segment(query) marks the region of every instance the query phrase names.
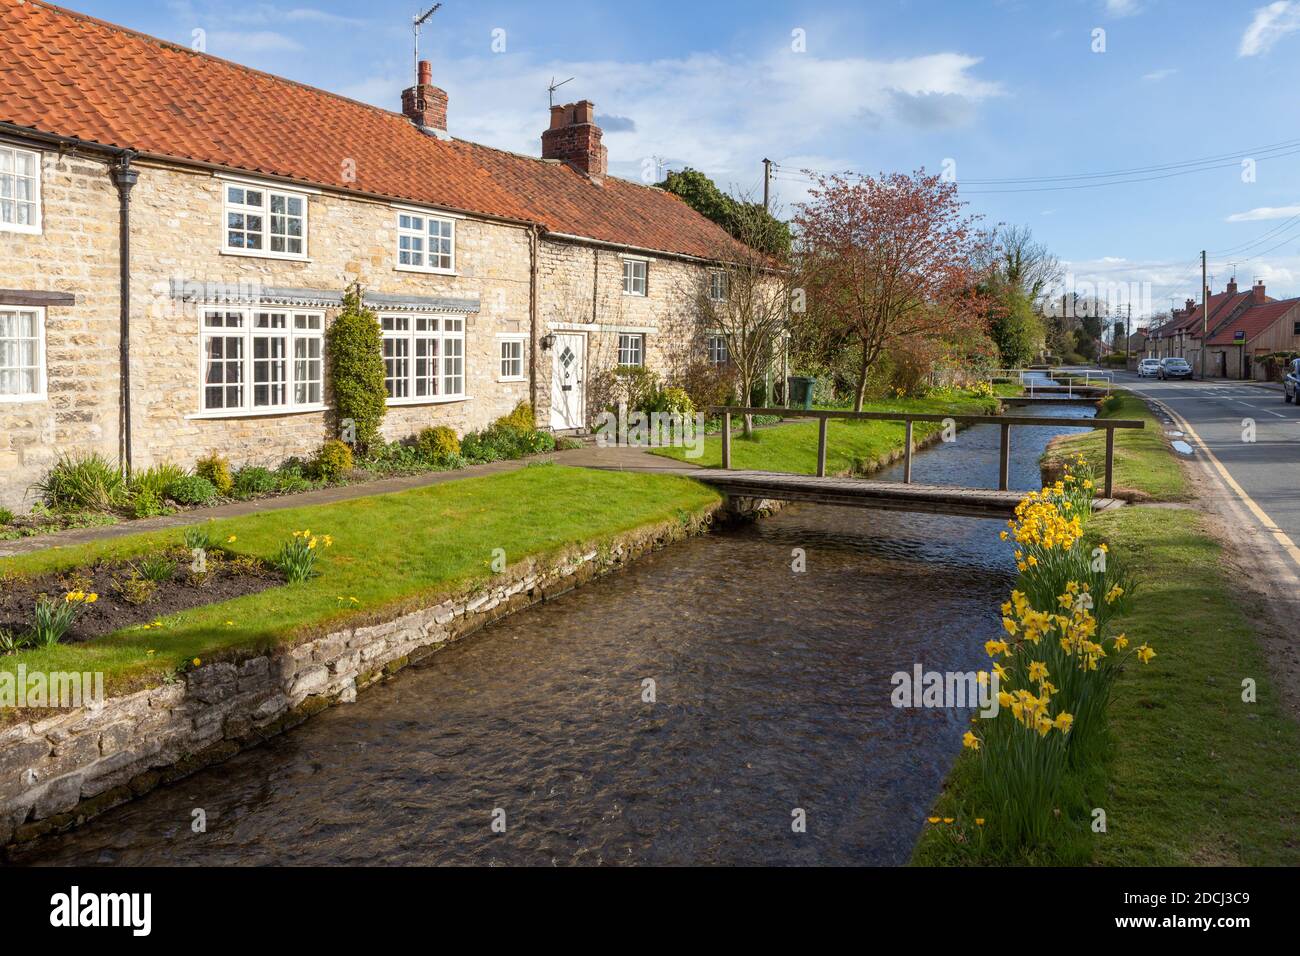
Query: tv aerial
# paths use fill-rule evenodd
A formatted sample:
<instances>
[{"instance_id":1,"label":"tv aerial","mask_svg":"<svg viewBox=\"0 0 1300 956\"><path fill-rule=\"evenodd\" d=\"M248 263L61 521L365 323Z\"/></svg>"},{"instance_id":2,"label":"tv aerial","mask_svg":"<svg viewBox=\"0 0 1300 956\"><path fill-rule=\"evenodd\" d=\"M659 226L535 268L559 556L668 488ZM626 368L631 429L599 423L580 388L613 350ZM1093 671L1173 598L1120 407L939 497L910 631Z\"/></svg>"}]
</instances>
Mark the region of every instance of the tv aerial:
<instances>
[{"instance_id":1,"label":"tv aerial","mask_svg":"<svg viewBox=\"0 0 1300 956\"><path fill-rule=\"evenodd\" d=\"M417 85L419 81L419 38L421 28L443 4L439 2L427 9L424 13L415 15L412 19L412 25L414 41L413 46L413 60L415 67Z\"/></svg>"},{"instance_id":2,"label":"tv aerial","mask_svg":"<svg viewBox=\"0 0 1300 956\"><path fill-rule=\"evenodd\" d=\"M552 77L551 83L548 87L549 104L552 108L554 105L554 94L559 88L572 81L576 77L571 77L556 84L555 78Z\"/></svg>"}]
</instances>

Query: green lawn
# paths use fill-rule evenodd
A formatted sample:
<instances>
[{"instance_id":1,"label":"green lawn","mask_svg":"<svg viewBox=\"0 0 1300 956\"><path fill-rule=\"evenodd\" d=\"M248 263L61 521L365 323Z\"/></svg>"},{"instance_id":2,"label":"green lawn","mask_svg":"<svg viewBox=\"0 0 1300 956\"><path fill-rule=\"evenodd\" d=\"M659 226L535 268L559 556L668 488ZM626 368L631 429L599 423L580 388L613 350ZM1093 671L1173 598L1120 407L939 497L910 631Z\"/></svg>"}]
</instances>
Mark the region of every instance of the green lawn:
<instances>
[{"instance_id":1,"label":"green lawn","mask_svg":"<svg viewBox=\"0 0 1300 956\"><path fill-rule=\"evenodd\" d=\"M814 421L803 421L756 429L751 439L742 437L740 420L733 420L732 468L815 475L819 424ZM902 422L861 421L831 421L828 426L827 449L827 473L831 475L867 472L904 447L905 429ZM888 399L866 402L863 410L873 412L906 412L948 414L992 414L996 408L996 400L962 396L954 398ZM708 467L721 465L721 436L710 436L705 440L703 457L688 460L684 448L657 448L654 453ZM918 423L913 426L916 442L942 429L941 423ZM1019 386L997 386L1000 395L1019 394Z\"/></svg>"},{"instance_id":2,"label":"green lawn","mask_svg":"<svg viewBox=\"0 0 1300 956\"><path fill-rule=\"evenodd\" d=\"M1116 429L1115 436L1114 484L1118 496L1125 497L1125 492L1137 492L1130 496L1140 500L1183 501L1192 497L1187 481L1164 435L1164 425L1153 416L1143 401L1126 391L1117 389L1098 417L1144 420L1145 426L1142 430ZM1053 441L1044 457L1046 462L1081 453L1093 464L1099 476L1104 472L1105 452L1105 435L1103 429L1063 437Z\"/></svg>"},{"instance_id":3,"label":"green lawn","mask_svg":"<svg viewBox=\"0 0 1300 956\"><path fill-rule=\"evenodd\" d=\"M295 529L333 535L334 547L321 553L317 578L162 618L162 628L128 630L91 641L0 658L0 669L13 671L21 661L31 670L104 672L107 686L116 691L152 684L193 657L208 660L286 642L342 625L390 618L400 611L425 606L491 576L492 549L504 548L508 563L602 540L640 526L688 518L718 503L718 494L688 479L540 465L489 477L460 480L389 495L361 498L329 505L270 512L212 523L212 541L238 537L228 551L270 558ZM114 539L0 560L0 573L31 575L71 568L102 558L130 558L183 540L176 530Z\"/></svg>"}]
</instances>

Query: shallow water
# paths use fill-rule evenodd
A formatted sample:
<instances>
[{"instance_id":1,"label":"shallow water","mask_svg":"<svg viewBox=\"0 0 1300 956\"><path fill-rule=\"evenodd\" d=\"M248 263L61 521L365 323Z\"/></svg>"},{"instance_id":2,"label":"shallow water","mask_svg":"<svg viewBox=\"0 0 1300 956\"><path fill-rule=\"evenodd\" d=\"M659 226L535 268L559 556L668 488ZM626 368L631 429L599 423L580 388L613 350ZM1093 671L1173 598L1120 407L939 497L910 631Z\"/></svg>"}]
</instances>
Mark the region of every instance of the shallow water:
<instances>
[{"instance_id":1,"label":"shallow water","mask_svg":"<svg viewBox=\"0 0 1300 956\"><path fill-rule=\"evenodd\" d=\"M32 862L63 864L897 864L905 861L959 745L970 712L892 709L890 676L921 662L927 670L972 670L987 661L980 645L999 628L999 608L1015 572L995 521L806 505L745 528L688 541L543 606L520 613L439 652L385 684L269 743L43 843ZM915 457L914 481L996 486L998 428L983 425ZM1037 488L1037 459L1056 428L1013 428L1012 487ZM207 833L191 832L192 811L206 810ZM807 833L791 832L794 809L806 811ZM794 548L806 552L807 571L793 572ZM655 703L642 701L646 678L655 681ZM491 829L497 811L504 811L505 833Z\"/></svg>"}]
</instances>

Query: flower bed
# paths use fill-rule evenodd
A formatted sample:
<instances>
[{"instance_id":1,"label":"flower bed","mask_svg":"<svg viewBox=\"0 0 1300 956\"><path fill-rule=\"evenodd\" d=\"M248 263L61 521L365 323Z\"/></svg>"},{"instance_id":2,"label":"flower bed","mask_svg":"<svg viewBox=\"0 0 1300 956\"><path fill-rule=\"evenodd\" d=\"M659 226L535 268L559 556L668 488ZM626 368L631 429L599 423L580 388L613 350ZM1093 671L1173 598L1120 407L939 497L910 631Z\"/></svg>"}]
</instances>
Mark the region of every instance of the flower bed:
<instances>
[{"instance_id":1,"label":"flower bed","mask_svg":"<svg viewBox=\"0 0 1300 956\"><path fill-rule=\"evenodd\" d=\"M159 620L176 612L256 593L284 584L286 575L255 557L235 555L227 551L179 542L129 560L104 560L50 574L27 577L11 574L3 575L0 591L0 655L62 643L77 643L132 627L151 628Z\"/></svg>"}]
</instances>

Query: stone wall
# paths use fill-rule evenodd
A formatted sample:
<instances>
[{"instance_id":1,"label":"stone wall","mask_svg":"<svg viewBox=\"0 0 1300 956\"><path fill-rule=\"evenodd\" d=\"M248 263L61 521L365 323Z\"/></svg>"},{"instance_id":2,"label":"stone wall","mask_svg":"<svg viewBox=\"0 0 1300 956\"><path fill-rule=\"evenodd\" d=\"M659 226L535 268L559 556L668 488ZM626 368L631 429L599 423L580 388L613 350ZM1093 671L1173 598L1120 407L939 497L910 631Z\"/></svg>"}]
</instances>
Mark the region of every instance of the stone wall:
<instances>
[{"instance_id":1,"label":"stone wall","mask_svg":"<svg viewBox=\"0 0 1300 956\"><path fill-rule=\"evenodd\" d=\"M354 701L358 693L483 625L621 567L645 553L707 529L717 508L697 514L690 523L668 522L622 534L610 540L546 560L529 559L511 567L487 584L436 605L379 623L345 629L273 653L204 664L174 683L110 699L99 709L77 709L0 728L0 847L28 842L46 834L71 828L109 809L281 733L331 705Z\"/></svg>"},{"instance_id":2,"label":"stone wall","mask_svg":"<svg viewBox=\"0 0 1300 956\"><path fill-rule=\"evenodd\" d=\"M172 299L172 279L208 288L220 285L341 291L355 280L369 293L478 299L481 311L466 316L465 343L466 399L444 403L389 406L382 431L391 440L407 437L430 425L449 425L461 433L488 424L528 398L528 382L499 382L499 334L530 332L530 240L526 228L473 219L456 219L456 276L397 271L397 210L387 203L326 194L308 196L309 262L222 254L222 180L208 174L163 167L145 168L133 196L133 298L139 305L132 364L135 463L139 467L166 461L187 465L214 450L241 464L273 465L289 455L309 455L330 435L324 411L248 417L200 417L199 308ZM327 323L337 310L327 310Z\"/></svg>"},{"instance_id":3,"label":"stone wall","mask_svg":"<svg viewBox=\"0 0 1300 956\"><path fill-rule=\"evenodd\" d=\"M587 342L587 413L589 425L604 407L597 383L601 372L617 365L618 331L645 332L645 365L668 381L678 380L688 364L706 359L705 342L698 316L698 297L710 271L698 263L667 257L636 256L649 259L646 296L623 294L623 255L617 251L573 243L541 239L538 254L538 341L533 344L537 358L537 388L534 402L540 426L549 427L554 352L541 351L540 337L559 331L583 331Z\"/></svg>"},{"instance_id":4,"label":"stone wall","mask_svg":"<svg viewBox=\"0 0 1300 956\"><path fill-rule=\"evenodd\" d=\"M0 506L20 508L27 498L27 488L66 450L95 451L114 461L118 455L119 431L118 198L105 163L76 153L42 152L43 232L36 235L0 231L0 288L75 294L73 306L47 308L45 319L48 387L46 400L31 402L0 402Z\"/></svg>"}]
</instances>

